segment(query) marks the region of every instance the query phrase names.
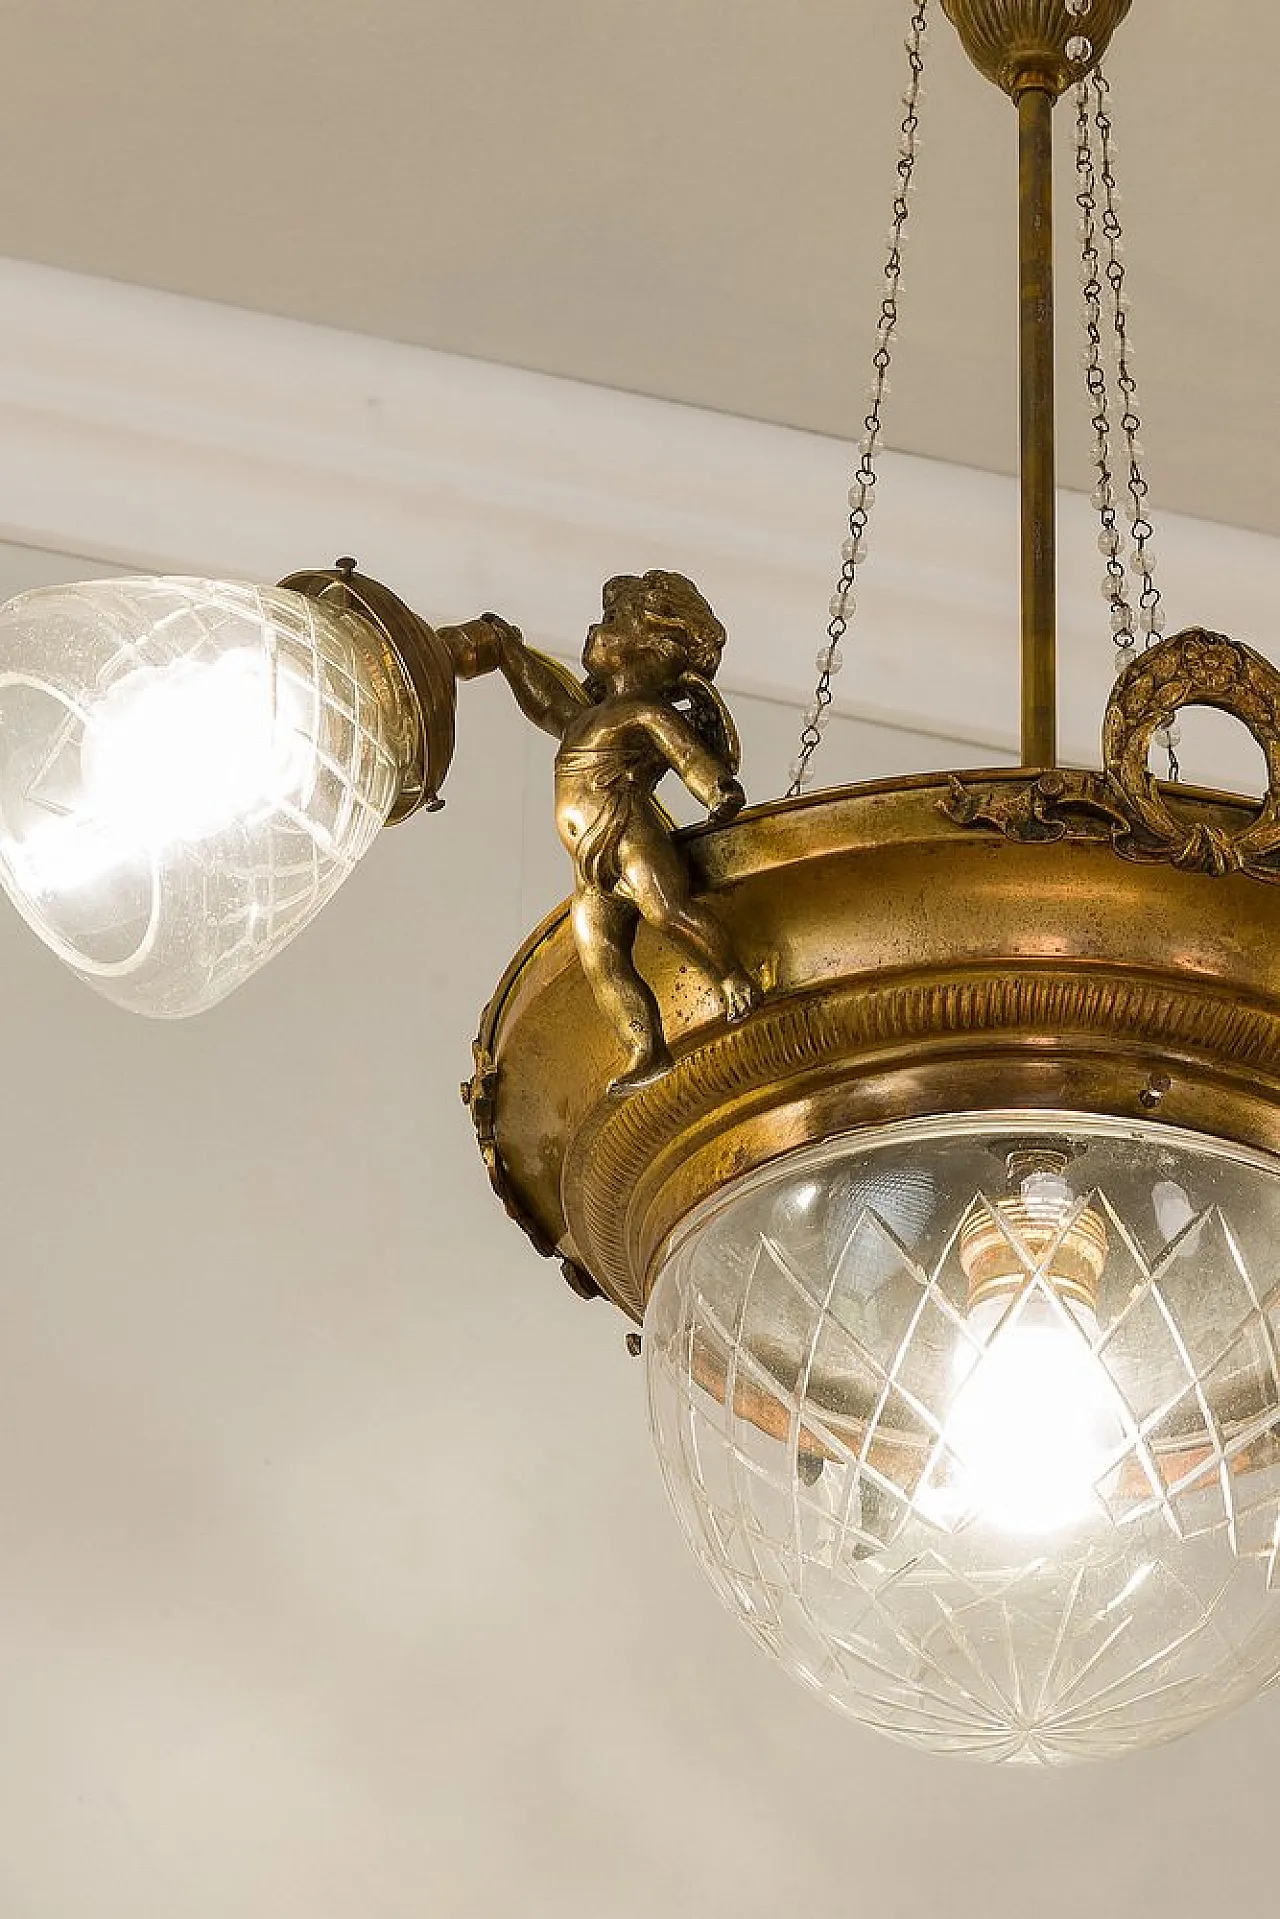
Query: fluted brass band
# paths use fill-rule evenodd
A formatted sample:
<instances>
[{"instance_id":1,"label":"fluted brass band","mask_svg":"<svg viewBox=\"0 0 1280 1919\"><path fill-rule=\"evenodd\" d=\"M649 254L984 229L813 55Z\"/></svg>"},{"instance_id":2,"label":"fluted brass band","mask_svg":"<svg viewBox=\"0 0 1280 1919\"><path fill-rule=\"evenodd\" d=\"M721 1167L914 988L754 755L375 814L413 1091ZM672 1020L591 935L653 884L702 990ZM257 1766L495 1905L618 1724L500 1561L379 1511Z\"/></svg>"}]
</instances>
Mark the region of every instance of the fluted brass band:
<instances>
[{"instance_id":1,"label":"fluted brass band","mask_svg":"<svg viewBox=\"0 0 1280 1919\"><path fill-rule=\"evenodd\" d=\"M455 743L456 684L454 656L448 641L448 629L438 633L383 584L358 572L350 562L333 568L298 571L278 584L329 605L361 621L368 634L370 656L381 668L388 700L399 730L403 766L401 790L388 822L395 825L423 809L439 806L439 794L452 762Z\"/></svg>"},{"instance_id":2,"label":"fluted brass band","mask_svg":"<svg viewBox=\"0 0 1280 1919\"><path fill-rule=\"evenodd\" d=\"M956 27L969 58L984 76L1014 98L1029 88L1041 89L1057 97L1093 70L1104 57L1115 32L1130 10L1131 0L1093 0L1083 15L1070 12L1065 0L942 0L943 9ZM1089 51L1082 56L1079 44L1087 42Z\"/></svg>"}]
</instances>

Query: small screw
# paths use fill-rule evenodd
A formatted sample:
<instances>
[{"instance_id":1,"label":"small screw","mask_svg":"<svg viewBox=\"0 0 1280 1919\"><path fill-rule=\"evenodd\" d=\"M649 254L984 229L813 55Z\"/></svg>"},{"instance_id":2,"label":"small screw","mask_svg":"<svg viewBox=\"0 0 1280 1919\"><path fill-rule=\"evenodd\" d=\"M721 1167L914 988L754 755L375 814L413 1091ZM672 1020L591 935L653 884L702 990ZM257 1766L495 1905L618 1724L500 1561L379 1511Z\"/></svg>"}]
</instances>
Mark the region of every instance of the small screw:
<instances>
[{"instance_id":1,"label":"small screw","mask_svg":"<svg viewBox=\"0 0 1280 1919\"><path fill-rule=\"evenodd\" d=\"M1140 1103L1144 1109L1151 1111L1160 1107L1172 1086L1172 1079L1166 1074L1160 1073L1152 1075L1140 1096Z\"/></svg>"},{"instance_id":2,"label":"small screw","mask_svg":"<svg viewBox=\"0 0 1280 1919\"><path fill-rule=\"evenodd\" d=\"M334 570L345 580L349 580L357 569L357 560L350 556L341 556L334 562Z\"/></svg>"},{"instance_id":3,"label":"small screw","mask_svg":"<svg viewBox=\"0 0 1280 1919\"><path fill-rule=\"evenodd\" d=\"M627 1334L625 1342L627 1352L633 1359L641 1356L643 1343L641 1334L633 1332Z\"/></svg>"}]
</instances>

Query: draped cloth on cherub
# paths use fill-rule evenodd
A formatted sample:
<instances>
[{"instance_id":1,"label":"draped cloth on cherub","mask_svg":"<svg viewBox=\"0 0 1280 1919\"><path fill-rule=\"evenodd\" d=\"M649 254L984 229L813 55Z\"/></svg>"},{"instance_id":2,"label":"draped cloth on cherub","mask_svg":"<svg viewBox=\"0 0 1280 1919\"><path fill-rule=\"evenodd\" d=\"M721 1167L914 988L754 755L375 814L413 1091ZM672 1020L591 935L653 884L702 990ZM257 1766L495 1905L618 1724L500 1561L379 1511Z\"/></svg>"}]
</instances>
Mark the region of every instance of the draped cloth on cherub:
<instances>
[{"instance_id":1,"label":"draped cloth on cherub","mask_svg":"<svg viewBox=\"0 0 1280 1919\"><path fill-rule=\"evenodd\" d=\"M562 748L557 756L556 771L588 784L598 811L574 846L574 857L582 884L605 893L615 891L622 876L620 854L637 802L653 811L652 791L665 765L646 739L630 744L614 744L604 748Z\"/></svg>"},{"instance_id":2,"label":"draped cloth on cherub","mask_svg":"<svg viewBox=\"0 0 1280 1919\"><path fill-rule=\"evenodd\" d=\"M603 892L613 892L622 880L620 850L638 803L646 808L664 831L675 832L675 823L663 805L654 798L654 790L668 763L642 735L633 741L600 748L561 748L556 759L556 772L587 783L600 808L573 848L580 883ZM696 734L724 765L728 773L737 775L741 759L740 741L731 715L714 685L691 670L681 676L673 706L684 713ZM574 691L587 705L589 693L575 684Z\"/></svg>"}]
</instances>

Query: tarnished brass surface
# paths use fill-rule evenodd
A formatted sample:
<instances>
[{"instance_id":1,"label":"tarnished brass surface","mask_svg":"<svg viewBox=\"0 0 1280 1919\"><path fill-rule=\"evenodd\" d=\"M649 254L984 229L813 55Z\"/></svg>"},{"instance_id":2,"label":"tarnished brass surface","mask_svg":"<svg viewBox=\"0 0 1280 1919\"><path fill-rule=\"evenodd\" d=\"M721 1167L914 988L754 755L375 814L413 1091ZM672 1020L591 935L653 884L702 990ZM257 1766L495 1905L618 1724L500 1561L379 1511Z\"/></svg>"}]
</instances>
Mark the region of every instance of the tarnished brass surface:
<instances>
[{"instance_id":1,"label":"tarnished brass surface","mask_svg":"<svg viewBox=\"0 0 1280 1919\"><path fill-rule=\"evenodd\" d=\"M968 55L982 74L1013 97L1029 88L1045 90L1057 98L1103 59L1114 33L1130 11L1131 0L1093 0L1087 12L1078 16L1068 11L1065 0L942 0L944 10L956 27ZM1069 42L1087 38L1092 50L1085 60L1071 60L1066 51Z\"/></svg>"},{"instance_id":2,"label":"tarnished brass surface","mask_svg":"<svg viewBox=\"0 0 1280 1919\"><path fill-rule=\"evenodd\" d=\"M506 677L524 714L560 741L555 761L556 825L576 868L572 926L582 967L598 1006L624 1044L625 1056L608 1089L616 1098L632 1094L672 1069L659 1004L633 955L641 922L681 948L710 983L728 1021L743 1019L759 999L759 985L743 964L715 908L695 899L669 818L654 797L662 776L674 771L717 822L732 819L743 806L737 734L727 709L712 685L725 639L724 629L696 587L682 575L656 570L641 576L618 576L604 585L601 617L588 631L582 658L587 677L582 684L526 646L517 628L488 615L496 641L491 653L477 655L477 671L494 666Z\"/></svg>"},{"instance_id":3,"label":"tarnished brass surface","mask_svg":"<svg viewBox=\"0 0 1280 1919\"><path fill-rule=\"evenodd\" d=\"M1145 864L1167 864L1219 876L1236 870L1270 883L1280 882L1280 671L1255 650L1217 634L1193 629L1163 641L1139 656L1116 683L1105 716L1103 734L1104 774L1064 769L985 789L953 777L941 809L959 826L987 826L1024 845L1064 839L1109 841L1123 858ZM1191 705L1211 706L1242 720L1262 748L1268 767L1268 791L1256 816L1221 816L1196 806L1189 794L1176 806L1148 770L1154 734Z\"/></svg>"},{"instance_id":4,"label":"tarnished brass surface","mask_svg":"<svg viewBox=\"0 0 1280 1919\"><path fill-rule=\"evenodd\" d=\"M1033 839L967 829L948 816L951 782L944 774L838 791L755 809L729 826L681 834L683 854L748 965L770 982L769 997L742 1026L728 1026L710 981L669 942L641 930L639 953L673 1043L674 1070L621 1102L605 1092L623 1060L620 1040L596 1006L577 957L567 906L551 917L515 960L486 1015L479 1040L493 1074L486 1091L492 1153L508 1204L534 1234L638 1319L662 1243L681 1219L726 1182L800 1145L888 1120L985 1110L1077 1112L1143 1118L1280 1153L1280 892L1233 870L1224 877L1116 857L1109 820L1087 816L1083 834L1054 819ZM1257 809L1231 797L1163 787L1160 802L1185 832L1204 824L1231 842ZM960 790L1016 806L1029 787L1025 770L968 775ZM1169 1082L1154 1112L1150 1086Z\"/></svg>"},{"instance_id":5,"label":"tarnished brass surface","mask_svg":"<svg viewBox=\"0 0 1280 1919\"><path fill-rule=\"evenodd\" d=\"M282 586L323 602L360 621L369 636L369 656L382 669L389 711L396 713L404 766L400 795L388 821L394 825L422 809L433 810L443 803L438 796L451 765L455 746L456 677L474 677L483 648L484 621L437 630L424 621L383 584L356 571L354 561L340 560L334 568L299 571L278 582Z\"/></svg>"},{"instance_id":6,"label":"tarnished brass surface","mask_svg":"<svg viewBox=\"0 0 1280 1919\"><path fill-rule=\"evenodd\" d=\"M1053 94L1030 87L1018 96L1020 179L1020 477L1021 502L1022 758L1027 766L1051 768L1057 763L1057 580L1053 147Z\"/></svg>"},{"instance_id":7,"label":"tarnished brass surface","mask_svg":"<svg viewBox=\"0 0 1280 1919\"><path fill-rule=\"evenodd\" d=\"M1116 684L1104 719L1103 750L1107 773L1150 844L1163 850L1175 864L1218 874L1240 869L1254 877L1280 881L1280 671L1255 650L1219 634L1194 628L1164 641L1138 657ZM1200 820L1188 824L1171 810L1149 769L1149 755L1155 732L1172 724L1181 709L1197 705L1219 709L1242 721L1266 756L1269 788L1258 817L1239 830L1222 829Z\"/></svg>"},{"instance_id":8,"label":"tarnished brass surface","mask_svg":"<svg viewBox=\"0 0 1280 1919\"><path fill-rule=\"evenodd\" d=\"M1044 1207L1021 1197L996 1202L996 1208L1008 1231L984 1208L977 1210L963 1227L959 1245L960 1262L969 1282L968 1307L970 1311L985 1300L1019 1291L1028 1282L1028 1259L1034 1268L1049 1255L1045 1276L1059 1296L1095 1310L1109 1247L1104 1219L1090 1208L1081 1209L1064 1229L1057 1220L1045 1217ZM1024 1257L1010 1244L1010 1233L1023 1250Z\"/></svg>"}]
</instances>

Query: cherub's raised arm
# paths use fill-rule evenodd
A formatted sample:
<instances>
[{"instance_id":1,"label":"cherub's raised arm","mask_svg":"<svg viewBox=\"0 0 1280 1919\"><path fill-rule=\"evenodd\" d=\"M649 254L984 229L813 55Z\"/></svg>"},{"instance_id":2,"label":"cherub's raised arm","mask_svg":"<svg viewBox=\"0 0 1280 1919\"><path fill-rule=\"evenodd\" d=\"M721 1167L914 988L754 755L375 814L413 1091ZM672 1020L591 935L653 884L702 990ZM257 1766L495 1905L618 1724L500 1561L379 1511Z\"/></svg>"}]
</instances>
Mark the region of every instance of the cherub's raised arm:
<instances>
[{"instance_id":1,"label":"cherub's raised arm","mask_svg":"<svg viewBox=\"0 0 1280 1919\"><path fill-rule=\"evenodd\" d=\"M497 645L497 665L510 686L523 713L538 726L561 739L571 719L584 703L584 697L566 670L546 659L527 646L517 628L490 614L486 619L495 636Z\"/></svg>"},{"instance_id":2,"label":"cherub's raised arm","mask_svg":"<svg viewBox=\"0 0 1280 1919\"><path fill-rule=\"evenodd\" d=\"M715 819L729 819L745 804L745 797L731 767L707 746L681 714L671 708L655 702L644 713L642 723L672 769Z\"/></svg>"}]
</instances>

